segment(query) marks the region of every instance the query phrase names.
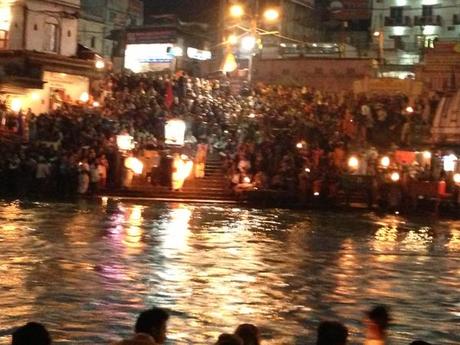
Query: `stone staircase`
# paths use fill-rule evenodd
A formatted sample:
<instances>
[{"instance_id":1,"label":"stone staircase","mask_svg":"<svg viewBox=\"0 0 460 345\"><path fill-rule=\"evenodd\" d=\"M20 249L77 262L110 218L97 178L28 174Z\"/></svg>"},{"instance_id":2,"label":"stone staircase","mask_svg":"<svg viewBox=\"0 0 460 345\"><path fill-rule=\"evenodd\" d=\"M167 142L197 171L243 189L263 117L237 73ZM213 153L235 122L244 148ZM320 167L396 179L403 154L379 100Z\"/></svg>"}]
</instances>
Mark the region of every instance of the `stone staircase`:
<instances>
[{"instance_id":1,"label":"stone staircase","mask_svg":"<svg viewBox=\"0 0 460 345\"><path fill-rule=\"evenodd\" d=\"M185 182L181 191L174 191L167 187L159 186L153 186L144 182L134 181L133 185L131 188L113 193L107 193L110 195L126 198L142 198L158 200L171 201L205 202L214 203L234 203L236 200L229 187L229 182L224 173L221 160L218 154L208 155L205 173L205 177L201 179L197 179L190 177Z\"/></svg>"}]
</instances>

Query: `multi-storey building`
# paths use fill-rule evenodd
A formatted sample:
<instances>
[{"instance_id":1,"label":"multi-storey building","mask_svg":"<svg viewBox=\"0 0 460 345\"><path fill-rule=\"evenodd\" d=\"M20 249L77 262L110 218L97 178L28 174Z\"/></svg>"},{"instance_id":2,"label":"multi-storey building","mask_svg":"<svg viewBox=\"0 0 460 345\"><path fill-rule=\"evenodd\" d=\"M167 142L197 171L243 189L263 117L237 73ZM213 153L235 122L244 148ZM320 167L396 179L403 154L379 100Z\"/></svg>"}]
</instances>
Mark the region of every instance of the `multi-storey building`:
<instances>
[{"instance_id":1,"label":"multi-storey building","mask_svg":"<svg viewBox=\"0 0 460 345\"><path fill-rule=\"evenodd\" d=\"M123 49L123 32L126 28L136 26L142 25L143 21L143 2L140 0L81 0L81 17L79 25L79 43L103 56L107 58L120 57Z\"/></svg>"},{"instance_id":2,"label":"multi-storey building","mask_svg":"<svg viewBox=\"0 0 460 345\"><path fill-rule=\"evenodd\" d=\"M90 78L97 75L94 61L77 58L78 53L77 38L80 7L80 0L0 0L0 92L9 99L14 98L15 110L31 108L37 112L47 111L64 100L77 100L83 95L87 98Z\"/></svg>"},{"instance_id":3,"label":"multi-storey building","mask_svg":"<svg viewBox=\"0 0 460 345\"><path fill-rule=\"evenodd\" d=\"M460 0L373 0L372 11L372 22L371 29L376 38L375 47L376 51L380 50L382 60L391 65L412 65L421 62L426 51L434 46L435 40L446 41L460 40Z\"/></svg>"}]
</instances>

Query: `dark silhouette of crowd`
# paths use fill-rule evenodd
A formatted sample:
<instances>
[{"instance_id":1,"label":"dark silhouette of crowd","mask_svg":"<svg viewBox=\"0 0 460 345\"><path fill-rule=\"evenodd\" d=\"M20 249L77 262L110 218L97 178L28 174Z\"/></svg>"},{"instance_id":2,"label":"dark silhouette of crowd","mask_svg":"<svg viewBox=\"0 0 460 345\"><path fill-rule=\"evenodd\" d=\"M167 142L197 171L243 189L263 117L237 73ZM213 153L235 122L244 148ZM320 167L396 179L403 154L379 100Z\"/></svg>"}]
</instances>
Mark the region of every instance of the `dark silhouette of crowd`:
<instances>
[{"instance_id":1,"label":"dark silhouette of crowd","mask_svg":"<svg viewBox=\"0 0 460 345\"><path fill-rule=\"evenodd\" d=\"M113 345L160 345L165 344L167 337L168 322L170 317L169 312L165 309L153 307L140 313L135 323L134 334L123 340L113 343ZM364 328L364 345L383 345L388 344L388 336L387 332L391 321L388 310L384 305L379 305L372 308L365 313ZM43 325L35 322L31 322L13 331L11 345L52 345L52 340L50 334ZM261 345L263 342L263 337L258 327L252 324L242 324L237 327L233 333L223 333L219 335L215 343L217 345ZM318 323L316 338L316 345L344 345L348 344L349 331L345 325L337 321L325 320ZM428 342L417 340L410 343L410 345L430 345Z\"/></svg>"},{"instance_id":2,"label":"dark silhouette of crowd","mask_svg":"<svg viewBox=\"0 0 460 345\"><path fill-rule=\"evenodd\" d=\"M118 185L120 162L116 141L117 134L130 134L137 144L134 154L141 149L164 149L164 125L169 118L182 118L187 124L186 143L193 148L198 143L207 143L211 152L217 151L222 154L230 181L236 187L248 178L256 189L275 189L295 192L301 190L307 171L310 177L333 180L346 171L345 157L348 151L359 151L366 157L376 150L415 145L426 138L439 97L434 94L416 98L399 95L354 94L350 92L336 93L318 90L311 87L294 87L267 85L245 86L235 95L228 81L207 80L180 75L176 76L162 76L146 74L121 74L107 76L92 93L95 97L86 103L65 104L49 113L36 115L30 111L15 113L8 110L8 103L2 103L0 110L1 141L0 156L0 177L8 183L2 184L0 192L12 196L42 195L53 196L69 196L77 194L97 193L99 189L114 188Z\"/></svg>"}]
</instances>

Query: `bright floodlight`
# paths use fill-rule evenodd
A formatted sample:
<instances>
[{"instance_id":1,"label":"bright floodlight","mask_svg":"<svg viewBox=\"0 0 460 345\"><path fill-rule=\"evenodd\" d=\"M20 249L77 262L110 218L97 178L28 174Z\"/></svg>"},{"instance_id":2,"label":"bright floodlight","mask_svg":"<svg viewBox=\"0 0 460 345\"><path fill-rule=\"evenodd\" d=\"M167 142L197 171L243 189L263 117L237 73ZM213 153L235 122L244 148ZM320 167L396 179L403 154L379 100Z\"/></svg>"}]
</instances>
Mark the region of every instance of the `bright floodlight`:
<instances>
[{"instance_id":1,"label":"bright floodlight","mask_svg":"<svg viewBox=\"0 0 460 345\"><path fill-rule=\"evenodd\" d=\"M352 169L358 169L359 165L359 161L357 157L355 156L353 156L349 158L348 162L348 166Z\"/></svg>"},{"instance_id":2,"label":"bright floodlight","mask_svg":"<svg viewBox=\"0 0 460 345\"><path fill-rule=\"evenodd\" d=\"M237 4L230 6L230 14L232 17L239 18L243 16L244 14L244 10L242 6L238 4Z\"/></svg>"},{"instance_id":3,"label":"bright floodlight","mask_svg":"<svg viewBox=\"0 0 460 345\"><path fill-rule=\"evenodd\" d=\"M231 45L236 45L238 42L238 38L235 34L231 34L228 38L228 43L233 44Z\"/></svg>"},{"instance_id":4,"label":"bright floodlight","mask_svg":"<svg viewBox=\"0 0 460 345\"><path fill-rule=\"evenodd\" d=\"M455 175L454 173L453 180L455 184L460 184L460 173L456 173Z\"/></svg>"},{"instance_id":5,"label":"bright floodlight","mask_svg":"<svg viewBox=\"0 0 460 345\"><path fill-rule=\"evenodd\" d=\"M14 98L11 103L11 110L13 110L15 112L19 112L21 110L22 106L22 100L18 98Z\"/></svg>"},{"instance_id":6,"label":"bright floodlight","mask_svg":"<svg viewBox=\"0 0 460 345\"><path fill-rule=\"evenodd\" d=\"M387 156L383 156L385 157L382 157L380 162L382 167L387 168L389 167L390 163L390 158Z\"/></svg>"},{"instance_id":7,"label":"bright floodlight","mask_svg":"<svg viewBox=\"0 0 460 345\"><path fill-rule=\"evenodd\" d=\"M99 59L97 61L96 59L95 66L98 69L104 69L105 67L105 62L103 60Z\"/></svg>"},{"instance_id":8,"label":"bright floodlight","mask_svg":"<svg viewBox=\"0 0 460 345\"><path fill-rule=\"evenodd\" d=\"M83 103L87 103L89 100L89 96L88 92L83 92L80 96L80 101Z\"/></svg>"},{"instance_id":9,"label":"bright floodlight","mask_svg":"<svg viewBox=\"0 0 460 345\"><path fill-rule=\"evenodd\" d=\"M241 39L241 47L243 51L249 52L253 50L256 44L256 38L253 36L246 36Z\"/></svg>"},{"instance_id":10,"label":"bright floodlight","mask_svg":"<svg viewBox=\"0 0 460 345\"><path fill-rule=\"evenodd\" d=\"M117 135L116 138L117 147L122 151L128 151L133 149L134 147L133 137L128 134L124 134L120 135Z\"/></svg>"},{"instance_id":11,"label":"bright floodlight","mask_svg":"<svg viewBox=\"0 0 460 345\"><path fill-rule=\"evenodd\" d=\"M133 171L134 174L138 175L142 174L144 165L143 164L140 160L134 157L127 157L125 161L125 167Z\"/></svg>"},{"instance_id":12,"label":"bright floodlight","mask_svg":"<svg viewBox=\"0 0 460 345\"><path fill-rule=\"evenodd\" d=\"M400 174L397 172L393 172L391 175L391 180L394 182L398 182L400 179Z\"/></svg>"},{"instance_id":13,"label":"bright floodlight","mask_svg":"<svg viewBox=\"0 0 460 345\"><path fill-rule=\"evenodd\" d=\"M423 158L426 160L430 160L432 157L432 153L429 151L424 151L423 154Z\"/></svg>"},{"instance_id":14,"label":"bright floodlight","mask_svg":"<svg viewBox=\"0 0 460 345\"><path fill-rule=\"evenodd\" d=\"M444 171L448 172L452 172L455 171L457 159L458 159L456 155L452 154L443 157L443 165Z\"/></svg>"},{"instance_id":15,"label":"bright floodlight","mask_svg":"<svg viewBox=\"0 0 460 345\"><path fill-rule=\"evenodd\" d=\"M186 126L185 122L179 119L171 119L166 122L165 129L165 144L172 145L183 146L185 141L185 136Z\"/></svg>"},{"instance_id":16,"label":"bright floodlight","mask_svg":"<svg viewBox=\"0 0 460 345\"><path fill-rule=\"evenodd\" d=\"M279 17L279 12L275 9L267 9L264 13L264 17L267 21L271 22L276 21Z\"/></svg>"}]
</instances>

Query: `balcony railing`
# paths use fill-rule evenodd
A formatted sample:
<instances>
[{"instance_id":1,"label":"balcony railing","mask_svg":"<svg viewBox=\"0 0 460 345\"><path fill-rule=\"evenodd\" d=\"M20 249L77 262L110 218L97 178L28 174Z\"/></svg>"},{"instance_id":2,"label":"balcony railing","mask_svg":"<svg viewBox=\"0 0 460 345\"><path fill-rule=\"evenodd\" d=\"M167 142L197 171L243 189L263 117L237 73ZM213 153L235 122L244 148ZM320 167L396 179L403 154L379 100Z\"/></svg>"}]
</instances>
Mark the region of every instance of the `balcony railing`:
<instances>
[{"instance_id":1,"label":"balcony railing","mask_svg":"<svg viewBox=\"0 0 460 345\"><path fill-rule=\"evenodd\" d=\"M409 16L406 16L402 17L385 17L385 20L384 25L387 26L411 26L411 19Z\"/></svg>"},{"instance_id":2,"label":"balcony railing","mask_svg":"<svg viewBox=\"0 0 460 345\"><path fill-rule=\"evenodd\" d=\"M442 17L439 15L435 15L431 16L418 16L414 17L414 24L418 26L426 25L441 26L442 26Z\"/></svg>"}]
</instances>

